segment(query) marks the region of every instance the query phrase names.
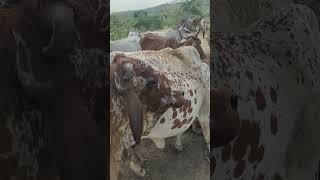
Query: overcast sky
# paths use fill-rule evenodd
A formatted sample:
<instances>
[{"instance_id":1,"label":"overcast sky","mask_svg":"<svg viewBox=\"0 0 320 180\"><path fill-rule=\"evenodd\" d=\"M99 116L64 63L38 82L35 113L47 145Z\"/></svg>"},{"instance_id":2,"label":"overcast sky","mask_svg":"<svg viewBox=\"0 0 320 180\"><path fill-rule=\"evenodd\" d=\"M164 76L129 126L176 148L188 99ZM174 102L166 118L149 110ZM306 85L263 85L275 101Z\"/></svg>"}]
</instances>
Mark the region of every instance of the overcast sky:
<instances>
[{"instance_id":1,"label":"overcast sky","mask_svg":"<svg viewBox=\"0 0 320 180\"><path fill-rule=\"evenodd\" d=\"M136 10L143 9L155 6L169 2L175 1L173 0L110 0L110 9L111 13L115 12L131 10Z\"/></svg>"}]
</instances>

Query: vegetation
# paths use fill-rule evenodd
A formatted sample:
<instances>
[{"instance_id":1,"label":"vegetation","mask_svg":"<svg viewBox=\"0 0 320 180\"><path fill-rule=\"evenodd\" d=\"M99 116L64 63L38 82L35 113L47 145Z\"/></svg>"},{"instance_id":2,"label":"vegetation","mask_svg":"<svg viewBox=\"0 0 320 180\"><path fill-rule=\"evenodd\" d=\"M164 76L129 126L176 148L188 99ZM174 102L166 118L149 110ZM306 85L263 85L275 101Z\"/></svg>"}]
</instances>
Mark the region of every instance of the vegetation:
<instances>
[{"instance_id":1,"label":"vegetation","mask_svg":"<svg viewBox=\"0 0 320 180\"><path fill-rule=\"evenodd\" d=\"M111 40L115 40L120 39L127 37L129 31L139 31L141 32L157 30L167 28L172 28L176 27L178 23L180 23L182 19L188 17L192 15L197 15L200 17L208 17L209 15L210 0L187 0L175 4L161 5L153 8L149 8L145 10L134 11L133 13L126 12L116 13L111 14L110 21L110 36Z\"/></svg>"}]
</instances>

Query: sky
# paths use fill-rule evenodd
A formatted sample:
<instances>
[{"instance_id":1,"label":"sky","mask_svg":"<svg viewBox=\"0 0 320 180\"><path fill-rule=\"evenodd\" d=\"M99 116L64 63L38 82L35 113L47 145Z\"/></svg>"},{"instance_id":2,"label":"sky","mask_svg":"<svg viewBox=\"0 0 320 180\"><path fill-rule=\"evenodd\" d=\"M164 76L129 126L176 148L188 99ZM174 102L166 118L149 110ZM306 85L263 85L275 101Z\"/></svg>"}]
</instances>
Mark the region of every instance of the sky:
<instances>
[{"instance_id":1,"label":"sky","mask_svg":"<svg viewBox=\"0 0 320 180\"><path fill-rule=\"evenodd\" d=\"M175 1L173 0L110 0L110 9L111 13L115 12L131 10L136 10L143 9L156 6L165 3Z\"/></svg>"}]
</instances>

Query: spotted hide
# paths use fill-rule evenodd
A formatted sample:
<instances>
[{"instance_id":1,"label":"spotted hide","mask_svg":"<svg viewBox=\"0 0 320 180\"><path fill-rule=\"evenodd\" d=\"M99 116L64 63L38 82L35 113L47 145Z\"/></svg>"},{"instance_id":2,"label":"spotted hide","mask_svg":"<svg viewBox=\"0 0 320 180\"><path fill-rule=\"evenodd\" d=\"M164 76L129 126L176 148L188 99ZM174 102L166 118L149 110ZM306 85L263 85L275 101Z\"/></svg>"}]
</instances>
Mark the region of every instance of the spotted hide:
<instances>
[{"instance_id":1,"label":"spotted hide","mask_svg":"<svg viewBox=\"0 0 320 180\"><path fill-rule=\"evenodd\" d=\"M320 66L319 59L319 34L317 20L312 10L304 6L292 4L289 8L282 9L270 16L261 19L245 30L238 33L224 33L214 32L212 38L213 58L210 63L211 71L211 87L216 87L212 91L211 102L219 101L211 107L211 118L212 143L216 148L211 151L211 179L229 179L238 180L242 179L259 180L263 179L274 180L284 180L315 179L319 164L320 154L320 147L318 142L320 113L318 113L319 103L319 70ZM227 121L217 121L216 117L228 117ZM218 114L218 108L222 109L222 113L235 113L234 115ZM222 95L221 89L227 89L229 93ZM224 106L231 111L223 110ZM237 122L239 117L241 123Z\"/></svg>"},{"instance_id":2,"label":"spotted hide","mask_svg":"<svg viewBox=\"0 0 320 180\"><path fill-rule=\"evenodd\" d=\"M159 51L145 51L128 53L115 52L111 54L111 59L115 67L122 61L122 69L128 69L123 72L124 76L131 77L129 69L130 65L134 72L133 84L135 91L129 96L129 92L117 94L122 88L119 88L120 84L123 88L129 87L125 82L121 82L122 76L117 74L121 74L121 69L114 69L115 75L111 75L111 82L115 81L115 94L111 94L111 134L111 144L116 143L124 149L131 149L130 145L141 142L139 138L144 139L149 138L160 148L164 148L165 144L165 138L173 136L177 136L176 148L182 151L181 137L182 133L189 128L196 117L199 117L202 128L205 135L205 139L209 146L210 139L209 132L209 69L208 65L202 63L196 49L190 47L174 50L169 48ZM138 108L133 111L131 110L135 108L126 107L126 98L136 102L135 107L142 106L142 109ZM130 119L130 111L134 114L142 114L143 118L143 122L137 121L132 115ZM189 59L184 59L178 56L178 51L183 52L190 52ZM116 164L121 159L122 153L118 147L117 152L117 157L113 157ZM137 167L137 163L133 162L130 157L130 167ZM136 132L137 126L141 126L143 130ZM140 168L136 168L141 172L140 175L144 175L144 171ZM191 60L192 54L197 60ZM174 70L174 64L179 64ZM192 63L201 61L195 65ZM135 142L132 140L132 134ZM122 141L121 145L118 141ZM193 55L196 51L196 56ZM134 124L129 124L135 121ZM173 61L164 61L169 60Z\"/></svg>"}]
</instances>

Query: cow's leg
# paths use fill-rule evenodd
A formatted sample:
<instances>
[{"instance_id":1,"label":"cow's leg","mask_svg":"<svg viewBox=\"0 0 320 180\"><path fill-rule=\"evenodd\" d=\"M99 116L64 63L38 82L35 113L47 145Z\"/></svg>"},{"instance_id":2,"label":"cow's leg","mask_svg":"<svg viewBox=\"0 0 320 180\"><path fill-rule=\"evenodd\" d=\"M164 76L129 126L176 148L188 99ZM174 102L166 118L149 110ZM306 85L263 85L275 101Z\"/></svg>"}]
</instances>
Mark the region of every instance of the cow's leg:
<instances>
[{"instance_id":1,"label":"cow's leg","mask_svg":"<svg viewBox=\"0 0 320 180\"><path fill-rule=\"evenodd\" d=\"M175 137L177 137L175 145L176 150L180 152L181 150L182 152L183 146L181 142L181 139L183 132L179 134Z\"/></svg>"},{"instance_id":2,"label":"cow's leg","mask_svg":"<svg viewBox=\"0 0 320 180\"><path fill-rule=\"evenodd\" d=\"M199 122L200 122L201 129L203 133L208 149L209 153L210 151L210 130L209 121L210 105L208 101L209 100L205 98L200 110Z\"/></svg>"},{"instance_id":3,"label":"cow's leg","mask_svg":"<svg viewBox=\"0 0 320 180\"><path fill-rule=\"evenodd\" d=\"M145 171L141 166L139 162L139 160L138 156L134 153L133 152L130 162L130 169L134 171L133 172L138 176L143 177L145 176Z\"/></svg>"}]
</instances>

